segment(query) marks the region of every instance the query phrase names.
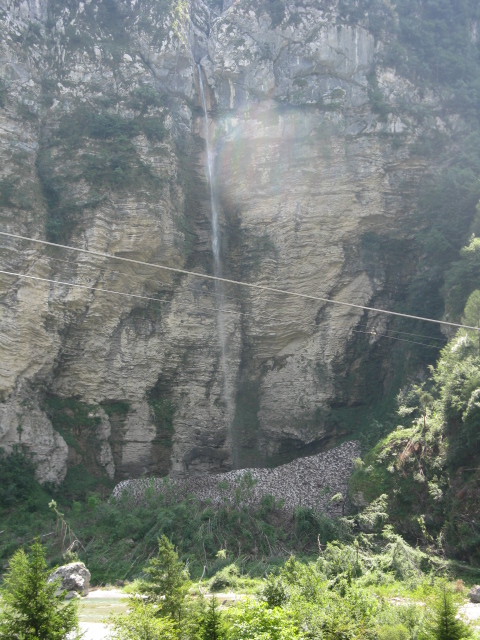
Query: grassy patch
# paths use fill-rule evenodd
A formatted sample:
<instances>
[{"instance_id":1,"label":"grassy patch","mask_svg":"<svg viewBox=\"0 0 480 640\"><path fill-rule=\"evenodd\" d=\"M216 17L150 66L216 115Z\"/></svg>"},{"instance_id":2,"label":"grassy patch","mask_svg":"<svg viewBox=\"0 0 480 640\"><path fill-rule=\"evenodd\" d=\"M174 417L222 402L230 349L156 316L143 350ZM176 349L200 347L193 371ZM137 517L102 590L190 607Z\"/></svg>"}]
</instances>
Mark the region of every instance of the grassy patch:
<instances>
[{"instance_id":1,"label":"grassy patch","mask_svg":"<svg viewBox=\"0 0 480 640\"><path fill-rule=\"evenodd\" d=\"M118 416L126 416L130 409L130 403L126 401L107 400L102 402L101 405L103 409L109 417Z\"/></svg>"}]
</instances>

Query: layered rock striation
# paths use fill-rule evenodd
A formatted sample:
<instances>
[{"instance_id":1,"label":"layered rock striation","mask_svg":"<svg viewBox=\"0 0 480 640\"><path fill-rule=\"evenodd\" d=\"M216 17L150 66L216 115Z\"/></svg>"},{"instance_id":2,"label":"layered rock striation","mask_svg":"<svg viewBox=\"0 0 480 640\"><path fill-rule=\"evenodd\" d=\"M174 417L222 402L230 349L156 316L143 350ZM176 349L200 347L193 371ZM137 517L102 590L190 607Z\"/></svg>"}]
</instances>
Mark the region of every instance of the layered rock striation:
<instances>
[{"instance_id":1,"label":"layered rock striation","mask_svg":"<svg viewBox=\"0 0 480 640\"><path fill-rule=\"evenodd\" d=\"M395 307L420 260L411 247L411 239L423 223L416 215L419 179L436 165L413 152L417 139L443 131L453 136L463 123L440 108L435 97L378 63L386 42L362 25L343 21L337 3L314 0L212 2L201 0L110 0L92 1L0 0L0 147L0 231L209 275L213 273L209 192L205 177L205 129L199 91L199 72L205 87L220 213L222 270L227 278L368 306ZM332 411L355 409L383 392L392 380L388 346L377 337L388 321L376 313L227 284L220 302L211 280L1 236L1 270L46 279L34 281L0 273L0 447L24 446L35 455L41 481L61 482L69 471L119 480L142 475L189 475L276 464L323 449L346 431L341 421L332 420ZM224 313L229 384L235 393L235 416L227 420L217 314ZM142 297L117 296L113 291Z\"/></svg>"}]
</instances>

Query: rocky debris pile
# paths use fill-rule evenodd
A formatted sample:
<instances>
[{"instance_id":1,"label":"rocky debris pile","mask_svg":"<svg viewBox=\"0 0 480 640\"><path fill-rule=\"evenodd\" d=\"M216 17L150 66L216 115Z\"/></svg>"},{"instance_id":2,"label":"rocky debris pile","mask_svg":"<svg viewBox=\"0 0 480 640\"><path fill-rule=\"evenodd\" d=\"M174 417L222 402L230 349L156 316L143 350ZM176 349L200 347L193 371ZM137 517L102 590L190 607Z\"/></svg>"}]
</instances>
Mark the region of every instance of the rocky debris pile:
<instances>
[{"instance_id":1,"label":"rocky debris pile","mask_svg":"<svg viewBox=\"0 0 480 640\"><path fill-rule=\"evenodd\" d=\"M64 591L67 591L67 598L72 598L79 594L84 596L88 594L90 583L90 573L83 562L74 562L60 567L49 576L48 582L52 582L55 580L62 579L58 590L57 595Z\"/></svg>"},{"instance_id":2,"label":"rocky debris pile","mask_svg":"<svg viewBox=\"0 0 480 640\"><path fill-rule=\"evenodd\" d=\"M269 495L282 502L284 510L292 510L300 506L308 507L334 515L338 515L342 513L348 482L353 466L353 460L361 455L358 441L350 441L328 451L316 455L298 459L292 462L272 469L258 468L237 470L219 474L181 478L159 478L128 480L120 482L113 490L112 497L119 500L125 493L139 502L144 499L146 491L171 495L179 498L192 494L202 501L210 500L213 504L220 504L227 500L242 504L249 503L260 503L264 496Z\"/></svg>"},{"instance_id":3,"label":"rocky debris pile","mask_svg":"<svg viewBox=\"0 0 480 640\"><path fill-rule=\"evenodd\" d=\"M476 585L472 587L472 588L469 592L469 597L471 602L474 603L480 603L480 585Z\"/></svg>"}]
</instances>

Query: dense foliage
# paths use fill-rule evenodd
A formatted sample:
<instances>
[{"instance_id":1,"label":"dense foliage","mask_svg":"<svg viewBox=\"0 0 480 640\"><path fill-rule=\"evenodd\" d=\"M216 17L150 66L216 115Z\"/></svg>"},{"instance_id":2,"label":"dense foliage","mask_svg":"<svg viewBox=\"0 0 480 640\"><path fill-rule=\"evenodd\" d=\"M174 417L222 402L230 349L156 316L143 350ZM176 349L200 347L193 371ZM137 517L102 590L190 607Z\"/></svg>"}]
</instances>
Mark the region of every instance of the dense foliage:
<instances>
[{"instance_id":1,"label":"dense foliage","mask_svg":"<svg viewBox=\"0 0 480 640\"><path fill-rule=\"evenodd\" d=\"M262 582L256 598L246 597L230 609L220 608L214 596L206 604L204 592L191 589L189 598L185 597L189 586L188 574L185 568L180 573L181 565L173 547L166 538L159 539L159 555L146 568L162 566L162 573L147 571L149 579L137 585L149 598L146 604L134 596L131 600L131 617L124 615L113 618L117 640L135 640L139 637L158 638L163 637L181 640L361 640L458 640L472 637L472 629L458 617L458 602L464 585L459 581L456 594L451 584L428 573L435 564L427 555L412 548L387 528L381 535L361 535L348 544L328 544L313 561L302 563L292 557L275 573L269 573ZM409 597L393 605L386 597L389 585L398 589L398 579L408 583L407 592ZM182 619L178 619L178 613L163 604L170 598L167 584L172 585L175 593L182 587ZM151 627L150 635L138 636L139 628L145 629L148 620ZM164 591L164 600L158 598L159 589ZM421 598L420 606L414 603Z\"/></svg>"},{"instance_id":2,"label":"dense foliage","mask_svg":"<svg viewBox=\"0 0 480 640\"><path fill-rule=\"evenodd\" d=\"M181 562L180 562L172 544L164 534L158 541L158 555L149 562L145 570L148 577L148 582L142 584L140 591L146 595L149 602L154 603L163 617L169 617L177 623L181 621L185 616L186 583L189 575Z\"/></svg>"},{"instance_id":3,"label":"dense foliage","mask_svg":"<svg viewBox=\"0 0 480 640\"><path fill-rule=\"evenodd\" d=\"M339 4L341 17L349 22L364 24L377 38L381 38L386 44L383 50L382 63L393 68L419 85L443 92L447 105L467 118L478 121L480 102L480 42L475 31L480 15L479 4L474 0L398 0L394 3L382 0L340 0Z\"/></svg>"},{"instance_id":4,"label":"dense foliage","mask_svg":"<svg viewBox=\"0 0 480 640\"><path fill-rule=\"evenodd\" d=\"M143 578L132 585L127 612L110 618L112 639L119 640L324 640L465 640L473 636L473 630L457 615L465 585L460 579L454 584L437 575L446 567L438 558L410 546L389 527L382 528L382 500L362 522L370 524L371 532L346 537L350 541L331 543L318 547L316 557L305 563L292 556L281 566L256 583L256 598L242 596L234 607L220 606L215 596L205 590L212 582L195 585L189 580L188 563L181 562L171 542L163 535L158 541L158 553L146 565ZM2 589L3 607L0 616L0 637L19 640L66 639L76 627L76 607L74 603L65 604L55 594L59 584L48 582L44 548L35 541L26 555L22 550L13 555ZM391 595L404 596L391 601Z\"/></svg>"},{"instance_id":5,"label":"dense foliage","mask_svg":"<svg viewBox=\"0 0 480 640\"><path fill-rule=\"evenodd\" d=\"M137 599L133 599L128 612L124 614L117 616L113 623L112 640L136 640L140 638L143 640L176 640L177 636L175 625L171 620L157 617L155 608Z\"/></svg>"},{"instance_id":6,"label":"dense foliage","mask_svg":"<svg viewBox=\"0 0 480 640\"><path fill-rule=\"evenodd\" d=\"M479 495L480 491L480 347L478 334L467 330L460 330L442 351L438 363L431 371L432 376L421 384L404 389L399 396L398 427L374 447L358 465L351 483L352 498L358 502L359 496L369 501L384 493L389 495L389 511L393 521L408 538L421 540L423 544L433 546L473 562L480 561ZM474 291L469 297L463 317L464 322L472 326L478 326L480 314L480 291Z\"/></svg>"},{"instance_id":7,"label":"dense foliage","mask_svg":"<svg viewBox=\"0 0 480 640\"><path fill-rule=\"evenodd\" d=\"M16 447L8 455L4 450L0 448L0 476L2 480L0 484L0 515L2 515L9 509L13 507L21 508L27 511L35 511L38 506L45 506L46 502L46 495L39 484L35 481L35 466L31 458L27 453Z\"/></svg>"},{"instance_id":8,"label":"dense foliage","mask_svg":"<svg viewBox=\"0 0 480 640\"><path fill-rule=\"evenodd\" d=\"M76 602L72 601L68 605L64 602L66 593L56 595L59 586L58 581L47 582L49 574L45 559L45 551L39 542L35 541L30 547L27 555L21 548L10 559L8 570L3 579L3 585L0 593L2 605L0 612L0 640L60 640L73 639L72 634L78 627Z\"/></svg>"},{"instance_id":9,"label":"dense foliage","mask_svg":"<svg viewBox=\"0 0 480 640\"><path fill-rule=\"evenodd\" d=\"M250 483L240 482L232 497L225 496L224 502L219 505L201 503L193 497L180 498L173 489L160 495L155 491L147 490L146 499L138 504L127 493L119 500L107 500L79 482L76 491L69 485L69 491L40 486L34 479L34 470L28 458L16 454L4 457L5 464L16 470L10 492L20 491L27 473L31 473L32 492L17 502L12 502L1 510L3 532L0 536L0 562L5 563L16 549L36 535L45 537L49 557L53 563L60 563L65 550L73 540L62 536L65 525L56 521L56 514L47 506L52 497L56 500L69 526L87 550L90 571L94 582L104 583L134 578L157 547L157 539L163 534L173 541L183 558L189 558L192 575L200 575L206 565L206 575L210 576L222 569L226 572L217 577L218 584L226 587L239 580L239 576L228 572L228 555L232 554L241 559L242 564L256 563L261 574L265 569L267 558L283 558L291 552L306 554L316 548L318 534L324 542L337 538L339 525L328 518L301 507L293 514L286 513L271 496L265 496L261 504L254 507L245 500L251 488ZM225 557L216 557L220 549L224 549ZM21 488L15 488L15 480Z\"/></svg>"}]
</instances>

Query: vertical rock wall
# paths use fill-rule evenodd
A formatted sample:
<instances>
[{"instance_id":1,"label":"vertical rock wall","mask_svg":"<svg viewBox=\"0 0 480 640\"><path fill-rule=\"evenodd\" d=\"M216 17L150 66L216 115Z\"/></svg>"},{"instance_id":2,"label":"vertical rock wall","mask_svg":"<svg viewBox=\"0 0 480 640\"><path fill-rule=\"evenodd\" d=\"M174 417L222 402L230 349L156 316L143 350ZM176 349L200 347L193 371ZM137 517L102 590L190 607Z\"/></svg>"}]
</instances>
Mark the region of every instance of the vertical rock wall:
<instances>
[{"instance_id":1,"label":"vertical rock wall","mask_svg":"<svg viewBox=\"0 0 480 640\"><path fill-rule=\"evenodd\" d=\"M104 0L97 2L21 2L1 0L0 85L0 230L206 274L212 274L209 201L204 168L204 130L198 92L198 63L206 86L221 208L223 265L226 277L359 304L393 307L417 264L409 244L422 222L414 217L419 176L435 169L410 151L418 137L442 129L454 133L462 124L440 112L434 98L388 70L377 68L375 91L392 107L387 115L372 103L372 74L381 44L362 26L342 23L335 3L289 1L278 15L268 2L248 0L231 3L173 0ZM40 480L62 481L68 470L119 479L147 474L223 472L233 466L268 465L323 448L342 431L327 418L332 407L368 403L364 364L374 356L378 365L373 386L389 383L388 351L362 336L362 350L354 356L358 326L384 326L375 314L233 286L227 286L225 308L230 383L236 392L236 411L230 438L222 389L215 292L211 281L1 237L2 270L87 286L94 290L0 275L0 336L0 446L20 444L35 453ZM380 262L375 248L396 245L398 254ZM432 115L421 122L405 105L421 106ZM111 295L105 289L155 298L159 302Z\"/></svg>"}]
</instances>

